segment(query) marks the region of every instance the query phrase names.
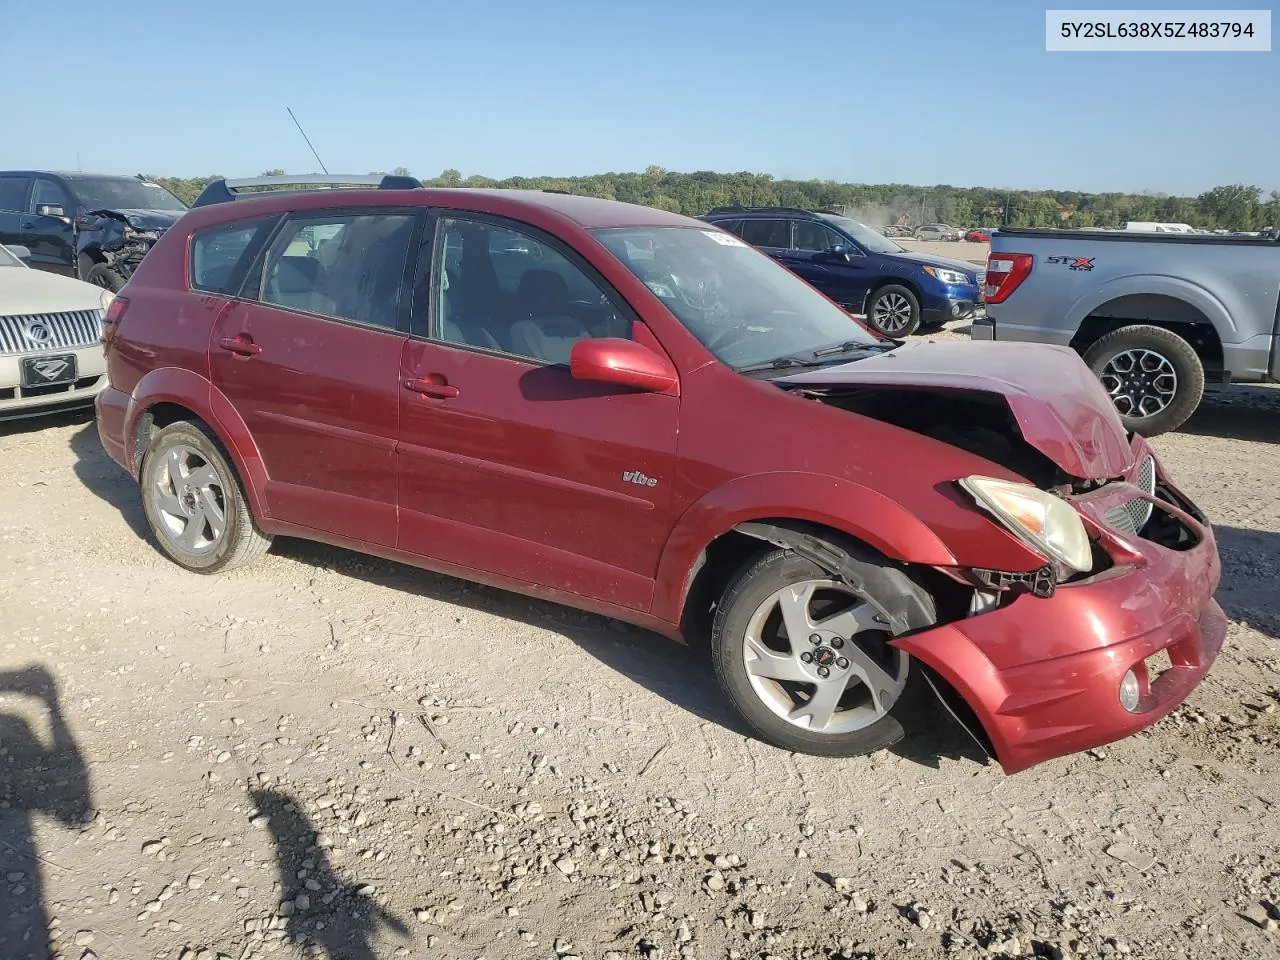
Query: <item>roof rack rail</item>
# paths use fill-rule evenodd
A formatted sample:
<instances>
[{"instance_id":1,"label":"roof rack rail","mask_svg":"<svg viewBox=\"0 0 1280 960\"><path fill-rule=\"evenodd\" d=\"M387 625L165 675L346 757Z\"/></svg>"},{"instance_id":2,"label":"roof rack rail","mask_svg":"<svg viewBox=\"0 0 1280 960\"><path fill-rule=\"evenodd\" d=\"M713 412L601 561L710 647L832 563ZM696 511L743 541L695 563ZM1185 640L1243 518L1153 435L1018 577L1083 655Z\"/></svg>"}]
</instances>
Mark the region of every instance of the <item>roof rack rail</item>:
<instances>
[{"instance_id":1,"label":"roof rack rail","mask_svg":"<svg viewBox=\"0 0 1280 960\"><path fill-rule=\"evenodd\" d=\"M229 179L217 179L207 185L191 206L195 207L261 196L268 191L256 190L241 192L244 188L263 187L304 186L327 188L343 187L354 188L375 188L385 190L419 189L423 185L416 177L396 175L377 175L357 176L318 174L303 175L266 176L251 178ZM274 193L300 191L269 191Z\"/></svg>"},{"instance_id":2,"label":"roof rack rail","mask_svg":"<svg viewBox=\"0 0 1280 960\"><path fill-rule=\"evenodd\" d=\"M763 213L796 214L812 216L815 211L799 208L780 206L753 206L731 205L713 208L707 215L714 215L738 213Z\"/></svg>"}]
</instances>

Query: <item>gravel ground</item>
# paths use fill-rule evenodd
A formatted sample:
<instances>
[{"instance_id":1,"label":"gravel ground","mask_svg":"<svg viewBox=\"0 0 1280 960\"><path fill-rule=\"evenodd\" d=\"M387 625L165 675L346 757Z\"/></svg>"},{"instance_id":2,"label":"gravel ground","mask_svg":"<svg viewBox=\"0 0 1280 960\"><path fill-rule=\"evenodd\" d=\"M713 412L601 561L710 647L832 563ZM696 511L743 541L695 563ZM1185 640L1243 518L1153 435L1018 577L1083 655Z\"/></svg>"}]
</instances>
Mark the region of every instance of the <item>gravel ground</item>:
<instances>
[{"instance_id":1,"label":"gravel ground","mask_svg":"<svg viewBox=\"0 0 1280 960\"><path fill-rule=\"evenodd\" d=\"M1280 831L1274 809L1280 774L1280 596L1274 587L1280 563L1280 391L1256 390L1210 401L1184 430L1155 443L1172 471L1217 522L1226 574L1220 596L1234 623L1218 666L1185 706L1146 734L1007 778L951 729L929 730L901 749L847 762L792 755L747 738L723 706L704 655L614 622L317 545L281 540L261 565L218 579L186 574L160 556L147 538L135 487L102 453L89 415L0 427L0 704L0 940L26 933L30 955L72 958L435 957L463 960L606 958L1122 957L1255 958L1280 955ZM3 960L26 955L11 943Z\"/></svg>"}]
</instances>

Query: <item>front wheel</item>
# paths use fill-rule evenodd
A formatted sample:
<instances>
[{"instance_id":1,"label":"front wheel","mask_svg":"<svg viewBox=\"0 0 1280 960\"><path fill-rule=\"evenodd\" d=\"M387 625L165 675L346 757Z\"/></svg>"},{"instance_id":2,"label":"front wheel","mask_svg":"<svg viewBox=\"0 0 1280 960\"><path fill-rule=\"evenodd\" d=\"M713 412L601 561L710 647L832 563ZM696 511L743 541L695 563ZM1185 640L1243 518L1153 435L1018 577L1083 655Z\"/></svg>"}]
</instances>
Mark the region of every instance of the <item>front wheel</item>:
<instances>
[{"instance_id":1,"label":"front wheel","mask_svg":"<svg viewBox=\"0 0 1280 960\"><path fill-rule=\"evenodd\" d=\"M717 608L712 635L713 662L720 687L750 727L766 741L795 752L831 756L860 756L891 745L904 737L903 717L919 707L920 676L912 671L909 655L887 644L893 634L870 598L808 560L784 550L772 550L745 566L727 589ZM885 583L889 570L868 564L867 584Z\"/></svg>"},{"instance_id":2,"label":"front wheel","mask_svg":"<svg viewBox=\"0 0 1280 960\"><path fill-rule=\"evenodd\" d=\"M919 328L921 320L921 308L915 295L908 287L890 283L875 290L867 304L866 315L868 325L878 332L890 338L900 338L908 336Z\"/></svg>"},{"instance_id":3,"label":"front wheel","mask_svg":"<svg viewBox=\"0 0 1280 960\"><path fill-rule=\"evenodd\" d=\"M1166 329L1150 325L1133 325L1120 328L1100 338L1085 351L1083 358L1107 390L1127 430L1149 437L1177 429L1195 412L1203 395L1205 376L1200 358L1185 339Z\"/></svg>"},{"instance_id":4,"label":"front wheel","mask_svg":"<svg viewBox=\"0 0 1280 960\"><path fill-rule=\"evenodd\" d=\"M108 290L114 293L122 289L126 281L124 276L104 263L96 263L86 272L85 281Z\"/></svg>"}]
</instances>

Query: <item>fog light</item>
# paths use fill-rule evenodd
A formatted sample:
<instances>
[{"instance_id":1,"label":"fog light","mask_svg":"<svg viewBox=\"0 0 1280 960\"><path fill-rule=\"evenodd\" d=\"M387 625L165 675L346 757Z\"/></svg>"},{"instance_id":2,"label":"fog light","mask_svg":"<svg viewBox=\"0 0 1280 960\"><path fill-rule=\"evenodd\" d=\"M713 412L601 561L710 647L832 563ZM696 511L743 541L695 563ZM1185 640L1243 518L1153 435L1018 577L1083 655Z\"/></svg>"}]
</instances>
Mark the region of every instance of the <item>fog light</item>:
<instances>
[{"instance_id":1,"label":"fog light","mask_svg":"<svg viewBox=\"0 0 1280 960\"><path fill-rule=\"evenodd\" d=\"M1119 697L1122 707L1130 712L1135 712L1138 706L1140 698L1140 688L1138 679L1134 671L1128 670L1122 679L1119 690Z\"/></svg>"}]
</instances>

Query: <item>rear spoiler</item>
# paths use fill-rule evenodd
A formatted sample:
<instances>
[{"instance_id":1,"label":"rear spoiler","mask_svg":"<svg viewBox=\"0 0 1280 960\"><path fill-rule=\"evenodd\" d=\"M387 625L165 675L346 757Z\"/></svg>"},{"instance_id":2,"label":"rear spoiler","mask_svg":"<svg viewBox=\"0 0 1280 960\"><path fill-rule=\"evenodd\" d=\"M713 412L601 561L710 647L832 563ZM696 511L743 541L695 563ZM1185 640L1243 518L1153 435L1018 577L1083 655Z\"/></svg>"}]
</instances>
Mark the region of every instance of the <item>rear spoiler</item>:
<instances>
[{"instance_id":1,"label":"rear spoiler","mask_svg":"<svg viewBox=\"0 0 1280 960\"><path fill-rule=\"evenodd\" d=\"M422 183L413 176L387 175L349 176L343 175L312 174L306 175L265 176L253 178L231 179L217 179L207 185L191 206L196 207L256 197L266 194L273 195L283 192L303 192L276 189L266 190L260 188L302 187L306 190L343 188L393 190L421 189Z\"/></svg>"}]
</instances>

